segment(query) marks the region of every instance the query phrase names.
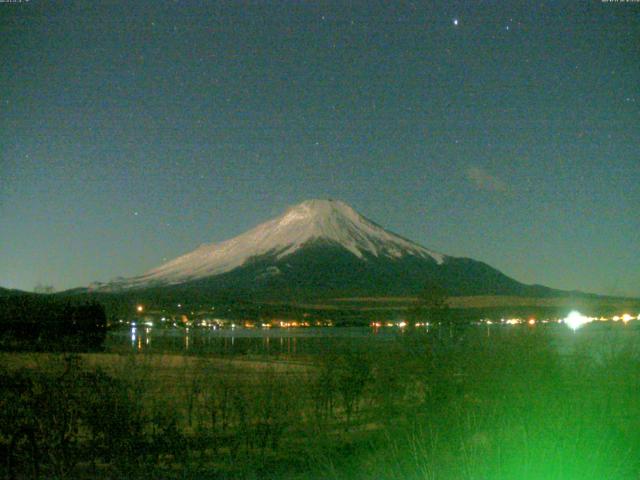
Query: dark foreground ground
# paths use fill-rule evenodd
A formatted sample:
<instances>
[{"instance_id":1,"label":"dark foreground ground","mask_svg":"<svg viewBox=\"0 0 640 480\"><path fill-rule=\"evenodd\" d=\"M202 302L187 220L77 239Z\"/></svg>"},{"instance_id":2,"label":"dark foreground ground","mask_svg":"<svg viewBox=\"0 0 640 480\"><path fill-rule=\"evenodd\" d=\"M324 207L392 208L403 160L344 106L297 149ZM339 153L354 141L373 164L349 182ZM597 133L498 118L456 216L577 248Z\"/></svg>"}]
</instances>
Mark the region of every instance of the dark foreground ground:
<instances>
[{"instance_id":1,"label":"dark foreground ground","mask_svg":"<svg viewBox=\"0 0 640 480\"><path fill-rule=\"evenodd\" d=\"M206 356L154 355L1 353L0 386L0 476L7 478L183 478L384 479L637 479L640 475L640 353L633 343L612 347L591 337L584 346L577 341L572 352L560 354L546 331L522 326L486 336L476 329L450 336L448 332L411 332L375 348L366 342L346 349L332 348L301 358L277 361L241 356L227 360Z\"/></svg>"}]
</instances>

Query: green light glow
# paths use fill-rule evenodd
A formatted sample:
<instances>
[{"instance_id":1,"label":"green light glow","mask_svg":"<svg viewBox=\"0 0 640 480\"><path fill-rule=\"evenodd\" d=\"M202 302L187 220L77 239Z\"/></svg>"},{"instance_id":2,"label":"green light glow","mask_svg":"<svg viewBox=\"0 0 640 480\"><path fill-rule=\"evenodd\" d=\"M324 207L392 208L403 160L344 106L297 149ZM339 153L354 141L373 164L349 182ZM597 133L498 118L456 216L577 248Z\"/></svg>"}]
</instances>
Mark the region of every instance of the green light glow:
<instances>
[{"instance_id":1,"label":"green light glow","mask_svg":"<svg viewBox=\"0 0 640 480\"><path fill-rule=\"evenodd\" d=\"M591 320L577 311L573 311L564 319L564 323L568 326L574 331L586 324Z\"/></svg>"}]
</instances>

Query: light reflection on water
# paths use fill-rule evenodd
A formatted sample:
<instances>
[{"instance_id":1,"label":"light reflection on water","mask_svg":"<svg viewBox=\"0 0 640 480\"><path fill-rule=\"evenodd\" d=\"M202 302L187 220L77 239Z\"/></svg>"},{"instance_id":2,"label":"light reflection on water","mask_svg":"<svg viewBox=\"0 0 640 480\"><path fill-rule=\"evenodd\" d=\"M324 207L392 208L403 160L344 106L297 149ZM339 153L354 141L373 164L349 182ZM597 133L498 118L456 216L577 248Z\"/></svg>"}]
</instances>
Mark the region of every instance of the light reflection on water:
<instances>
[{"instance_id":1,"label":"light reflection on water","mask_svg":"<svg viewBox=\"0 0 640 480\"><path fill-rule=\"evenodd\" d=\"M160 329L149 328L141 329L132 327L128 330L120 330L110 332L105 343L106 350L114 352L137 351L142 352L167 353L240 354L250 353L276 355L282 354L293 355L300 353L315 353L319 350L330 349L332 345L339 344L350 346L358 344L366 344L372 341L392 340L402 333L392 329L382 332L365 327L260 329ZM131 339L128 345L125 339Z\"/></svg>"},{"instance_id":2,"label":"light reflection on water","mask_svg":"<svg viewBox=\"0 0 640 480\"><path fill-rule=\"evenodd\" d=\"M416 334L424 336L432 335L425 330L413 332L395 328L376 329L368 327L298 328L264 329L167 329L130 327L131 329L110 332L105 343L106 351L125 353L133 351L155 353L180 353L226 355L247 354L272 355L294 355L315 354L340 350L367 350L373 348L383 348L391 342ZM640 321L639 324L590 325L574 332L563 325L549 325L532 327L544 331L561 354L565 355L585 351L597 358L638 343L640 339ZM520 329L523 333L532 331L528 326L493 325L489 328L485 326L471 327L466 334L488 336L493 341L498 341L502 333Z\"/></svg>"}]
</instances>

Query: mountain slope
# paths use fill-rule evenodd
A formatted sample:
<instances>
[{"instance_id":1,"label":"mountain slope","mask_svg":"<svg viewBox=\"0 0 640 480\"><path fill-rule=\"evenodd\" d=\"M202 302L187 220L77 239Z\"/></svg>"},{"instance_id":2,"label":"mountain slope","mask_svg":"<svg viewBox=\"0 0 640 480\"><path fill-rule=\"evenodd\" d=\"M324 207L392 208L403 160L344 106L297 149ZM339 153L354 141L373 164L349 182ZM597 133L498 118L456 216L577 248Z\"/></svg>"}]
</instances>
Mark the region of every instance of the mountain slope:
<instances>
[{"instance_id":1,"label":"mountain slope","mask_svg":"<svg viewBox=\"0 0 640 480\"><path fill-rule=\"evenodd\" d=\"M338 245L360 259L370 256L376 257L401 258L405 256L414 256L442 264L445 255L438 254L388 231L363 217L344 202L329 200L309 200L288 209L282 216L262 224L249 231L234 238L220 243L203 245L191 252L166 263L140 276L111 283L111 288L142 288L152 286L178 284L225 273L242 266L253 258L265 256L279 260L318 240Z\"/></svg>"},{"instance_id":2,"label":"mountain slope","mask_svg":"<svg viewBox=\"0 0 640 480\"><path fill-rule=\"evenodd\" d=\"M554 291L545 287L529 286L519 283L486 264L470 259L453 257L437 253L388 231L362 216L343 202L330 200L309 200L288 209L284 214L232 239L220 243L204 245L193 251L164 264L140 276L92 286L96 291L124 291L149 289L187 293L205 296L222 292L241 293L263 298L357 295L396 295L417 293L425 284L435 282L443 286L453 295L551 295Z\"/></svg>"},{"instance_id":3,"label":"mountain slope","mask_svg":"<svg viewBox=\"0 0 640 480\"><path fill-rule=\"evenodd\" d=\"M326 298L362 296L410 296L419 293L426 285L435 283L444 287L450 295L490 295L545 296L554 295L557 291L545 287L524 285L484 263L465 258L445 257L441 265L423 258L406 256L396 259L369 256L363 259L353 256L337 245L316 241L282 259L269 256L258 257L238 268L226 273L163 288L181 292L186 296L202 293L226 292L232 296L252 297L257 299Z\"/></svg>"}]
</instances>

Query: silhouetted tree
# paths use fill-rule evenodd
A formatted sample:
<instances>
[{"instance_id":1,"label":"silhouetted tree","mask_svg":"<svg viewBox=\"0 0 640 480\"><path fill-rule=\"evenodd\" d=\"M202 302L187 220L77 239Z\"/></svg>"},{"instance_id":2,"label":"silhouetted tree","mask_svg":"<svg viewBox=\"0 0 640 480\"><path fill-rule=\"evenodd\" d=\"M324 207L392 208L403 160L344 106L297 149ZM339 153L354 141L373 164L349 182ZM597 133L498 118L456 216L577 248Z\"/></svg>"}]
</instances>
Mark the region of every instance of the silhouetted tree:
<instances>
[{"instance_id":1,"label":"silhouetted tree","mask_svg":"<svg viewBox=\"0 0 640 480\"><path fill-rule=\"evenodd\" d=\"M75 304L60 301L49 296L17 295L0 298L0 346L4 349L39 350L92 350L100 348L106 336L106 314L103 306L97 303Z\"/></svg>"},{"instance_id":2,"label":"silhouetted tree","mask_svg":"<svg viewBox=\"0 0 640 480\"><path fill-rule=\"evenodd\" d=\"M358 409L358 405L362 397L366 386L370 380L371 372L369 361L364 355L354 354L348 354L338 358L336 374L337 378L337 388L342 400L345 413L345 427L347 430L350 426L353 414Z\"/></svg>"},{"instance_id":3,"label":"silhouetted tree","mask_svg":"<svg viewBox=\"0 0 640 480\"><path fill-rule=\"evenodd\" d=\"M39 282L34 288L33 292L37 293L50 294L55 292L55 288L51 285L43 285Z\"/></svg>"},{"instance_id":4,"label":"silhouetted tree","mask_svg":"<svg viewBox=\"0 0 640 480\"><path fill-rule=\"evenodd\" d=\"M448 327L451 335L453 330L453 320L449 310L448 295L446 289L436 282L428 282L418 294L415 303L410 311L415 321L424 322L442 327Z\"/></svg>"}]
</instances>

